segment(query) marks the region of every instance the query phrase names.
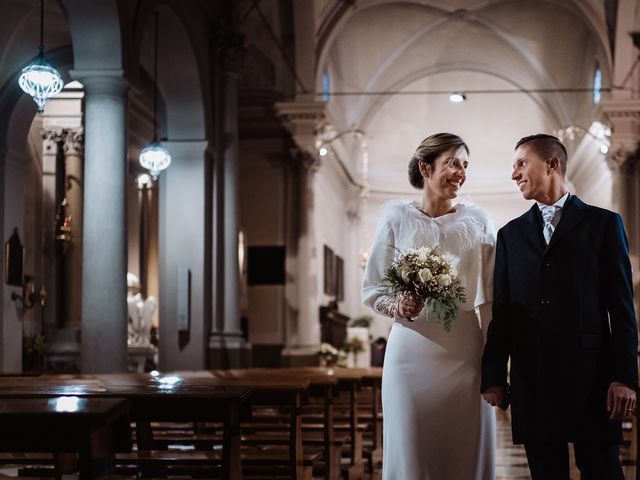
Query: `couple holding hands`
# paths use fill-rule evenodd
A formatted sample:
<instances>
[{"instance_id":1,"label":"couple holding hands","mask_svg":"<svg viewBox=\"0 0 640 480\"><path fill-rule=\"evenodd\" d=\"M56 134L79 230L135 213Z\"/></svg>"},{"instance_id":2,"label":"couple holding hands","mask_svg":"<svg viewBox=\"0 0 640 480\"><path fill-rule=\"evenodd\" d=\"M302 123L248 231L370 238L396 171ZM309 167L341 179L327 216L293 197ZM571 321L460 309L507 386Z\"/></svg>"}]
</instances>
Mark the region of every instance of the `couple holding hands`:
<instances>
[{"instance_id":1,"label":"couple holding hands","mask_svg":"<svg viewBox=\"0 0 640 480\"><path fill-rule=\"evenodd\" d=\"M568 480L570 473L568 444L572 442L576 461L582 479L624 479L617 449L622 440L621 419L635 412L637 384L637 331L628 243L620 215L586 204L568 191L565 179L567 151L559 139L542 133L523 138L516 144L512 177L525 199L534 201L532 208L500 229L496 235L487 213L470 203L454 202L466 178L470 149L459 136L443 133L429 136L420 144L409 164L409 181L422 192L422 202L391 201L384 206L364 276L363 301L374 310L395 320L389 336L383 372L382 396L384 423L383 480L485 480L495 478L495 416L491 407L511 408L513 443L524 445L533 480ZM466 293L450 331L446 331L420 298L391 294L384 273L399 251L434 246L456 259L456 270Z\"/></svg>"}]
</instances>

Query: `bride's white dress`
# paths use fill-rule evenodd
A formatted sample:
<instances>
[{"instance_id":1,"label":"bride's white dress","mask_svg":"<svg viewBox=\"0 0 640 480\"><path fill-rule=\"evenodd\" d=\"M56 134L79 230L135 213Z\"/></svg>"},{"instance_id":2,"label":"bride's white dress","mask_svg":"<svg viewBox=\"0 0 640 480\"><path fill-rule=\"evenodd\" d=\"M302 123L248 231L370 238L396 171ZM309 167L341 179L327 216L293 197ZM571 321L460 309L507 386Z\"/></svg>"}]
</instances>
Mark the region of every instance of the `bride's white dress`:
<instances>
[{"instance_id":1,"label":"bride's white dress","mask_svg":"<svg viewBox=\"0 0 640 480\"><path fill-rule=\"evenodd\" d=\"M396 254L394 247L402 251L412 248L439 245L440 250L456 257L458 274L466 293L466 298L450 331L446 332L430 311L424 309L414 321L396 318L389 336L384 363L382 386L383 424L383 480L486 480L495 478L495 415L492 408L482 400L480 392L480 366L483 347L483 330L474 308L482 310L483 324L491 297L495 236L493 227L486 213L473 205L457 204L455 212L433 219L421 212L415 203L395 201L385 205L364 275L363 302L381 314L384 310L384 303L389 300L389 291L383 284L384 272Z\"/></svg>"}]
</instances>

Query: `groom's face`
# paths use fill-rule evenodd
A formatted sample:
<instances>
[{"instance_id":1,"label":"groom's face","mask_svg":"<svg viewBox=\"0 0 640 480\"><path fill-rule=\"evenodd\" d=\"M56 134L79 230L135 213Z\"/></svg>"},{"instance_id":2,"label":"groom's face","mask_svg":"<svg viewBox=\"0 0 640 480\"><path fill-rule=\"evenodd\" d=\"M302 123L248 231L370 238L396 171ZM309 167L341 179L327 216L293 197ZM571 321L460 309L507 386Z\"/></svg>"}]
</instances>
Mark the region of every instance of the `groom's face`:
<instances>
[{"instance_id":1,"label":"groom's face","mask_svg":"<svg viewBox=\"0 0 640 480\"><path fill-rule=\"evenodd\" d=\"M528 200L539 200L546 198L547 194L552 187L551 176L549 171L547 162L541 157L528 145L524 144L516 149L513 167L512 180L515 181L524 198Z\"/></svg>"}]
</instances>

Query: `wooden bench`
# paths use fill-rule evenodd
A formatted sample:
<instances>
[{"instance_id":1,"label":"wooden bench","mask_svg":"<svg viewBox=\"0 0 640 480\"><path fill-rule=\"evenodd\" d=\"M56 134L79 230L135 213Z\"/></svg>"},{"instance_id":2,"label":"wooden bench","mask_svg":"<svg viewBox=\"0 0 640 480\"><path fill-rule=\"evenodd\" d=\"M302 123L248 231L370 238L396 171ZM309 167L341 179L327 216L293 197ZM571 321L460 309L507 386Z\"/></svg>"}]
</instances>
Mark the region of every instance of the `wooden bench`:
<instances>
[{"instance_id":1,"label":"wooden bench","mask_svg":"<svg viewBox=\"0 0 640 480\"><path fill-rule=\"evenodd\" d=\"M127 465L133 465L136 469L151 475L165 475L169 473L179 475L199 473L219 477L223 459L221 453L217 451L190 451L186 452L161 450L162 451L137 451L116 455L116 461L121 470L125 470ZM274 473L290 478L289 471L289 454L287 449L260 451L261 450L250 451L242 449L241 454L242 472L244 476L258 475L269 476ZM313 467L320 457L322 452L318 451L313 453L303 453L300 458L303 474L301 478L311 480Z\"/></svg>"},{"instance_id":2,"label":"wooden bench","mask_svg":"<svg viewBox=\"0 0 640 480\"><path fill-rule=\"evenodd\" d=\"M0 398L0 451L12 453L21 452L29 453L38 452L56 453L53 464L60 466L60 458L74 452L78 455L79 473L80 479L90 479L102 475L110 474L114 472L113 455L116 450L127 450L131 449L129 423L129 403L124 399L84 398L62 396L50 398ZM56 472L59 476L62 472L57 467ZM38 461L33 457L28 460Z\"/></svg>"}]
</instances>

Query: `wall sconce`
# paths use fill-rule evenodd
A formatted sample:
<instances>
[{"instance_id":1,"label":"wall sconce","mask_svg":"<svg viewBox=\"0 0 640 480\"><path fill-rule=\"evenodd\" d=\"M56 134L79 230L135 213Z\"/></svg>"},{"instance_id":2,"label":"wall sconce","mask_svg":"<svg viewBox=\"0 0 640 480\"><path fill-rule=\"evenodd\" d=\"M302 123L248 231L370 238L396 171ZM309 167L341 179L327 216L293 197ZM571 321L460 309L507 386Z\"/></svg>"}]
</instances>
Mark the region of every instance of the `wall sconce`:
<instances>
[{"instance_id":1,"label":"wall sconce","mask_svg":"<svg viewBox=\"0 0 640 480\"><path fill-rule=\"evenodd\" d=\"M15 292L11 292L11 300L15 302L19 305L19 307L22 311L31 309L37 305L42 307L46 304L47 292L44 286L42 286L36 295L34 280L33 276L29 275L24 276L21 295Z\"/></svg>"}]
</instances>

